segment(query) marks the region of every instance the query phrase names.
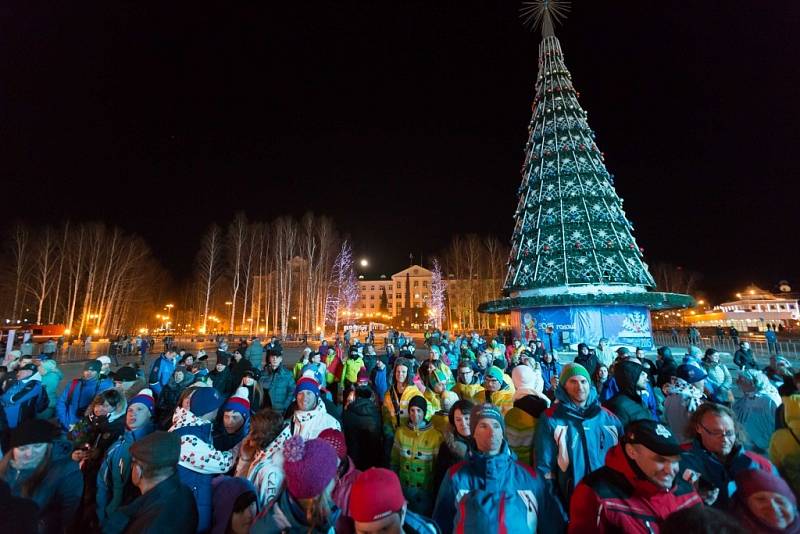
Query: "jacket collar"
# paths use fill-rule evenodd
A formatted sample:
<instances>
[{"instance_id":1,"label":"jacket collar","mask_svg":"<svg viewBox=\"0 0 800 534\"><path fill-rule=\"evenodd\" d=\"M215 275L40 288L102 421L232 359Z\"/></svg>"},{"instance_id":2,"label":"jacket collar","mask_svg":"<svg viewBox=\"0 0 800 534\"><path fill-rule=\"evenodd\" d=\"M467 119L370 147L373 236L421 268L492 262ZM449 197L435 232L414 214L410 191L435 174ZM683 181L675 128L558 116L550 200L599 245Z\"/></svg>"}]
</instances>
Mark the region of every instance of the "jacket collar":
<instances>
[{"instance_id":1,"label":"jacket collar","mask_svg":"<svg viewBox=\"0 0 800 534\"><path fill-rule=\"evenodd\" d=\"M485 482L487 491L500 491L504 476L511 464L515 462L515 457L509 448L505 439L504 439L499 453L495 455L487 455L482 453L476 449L471 447L468 453L468 459L471 469L475 471L479 478Z\"/></svg>"},{"instance_id":2,"label":"jacket collar","mask_svg":"<svg viewBox=\"0 0 800 534\"><path fill-rule=\"evenodd\" d=\"M132 518L138 514L141 510L152 504L163 500L167 500L171 494L175 493L179 488L181 484L177 472L161 482L145 494L140 496L129 504L118 509L118 511L128 517Z\"/></svg>"},{"instance_id":3,"label":"jacket collar","mask_svg":"<svg viewBox=\"0 0 800 534\"><path fill-rule=\"evenodd\" d=\"M556 388L555 397L558 402L555 406L556 413L564 417L568 417L576 419L589 419L597 415L600 411L600 406L597 392L594 387L590 387L589 395L586 404L582 408L574 404L566 392L563 386L560 385Z\"/></svg>"},{"instance_id":4,"label":"jacket collar","mask_svg":"<svg viewBox=\"0 0 800 534\"><path fill-rule=\"evenodd\" d=\"M618 444L610 450L606 458L606 465L610 468L624 475L634 488L634 492L639 495L648 497L656 494L668 492L675 488L676 477L671 489L666 489L657 485L646 478L634 461L628 458L624 451L624 445Z\"/></svg>"}]
</instances>

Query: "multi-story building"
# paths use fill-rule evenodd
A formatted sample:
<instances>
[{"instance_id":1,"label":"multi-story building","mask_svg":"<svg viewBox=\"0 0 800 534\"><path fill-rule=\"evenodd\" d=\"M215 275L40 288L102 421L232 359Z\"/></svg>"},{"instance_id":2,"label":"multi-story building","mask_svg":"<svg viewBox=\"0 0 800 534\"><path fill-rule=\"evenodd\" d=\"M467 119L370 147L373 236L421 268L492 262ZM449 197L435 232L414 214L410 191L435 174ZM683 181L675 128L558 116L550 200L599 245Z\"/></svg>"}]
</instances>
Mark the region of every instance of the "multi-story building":
<instances>
[{"instance_id":1,"label":"multi-story building","mask_svg":"<svg viewBox=\"0 0 800 534\"><path fill-rule=\"evenodd\" d=\"M699 327L714 326L733 326L742 331L753 330L764 331L768 325L776 326L781 325L785 327L792 326L800 319L800 310L798 306L798 300L793 298L786 298L782 295L777 296L752 285L742 293L737 293L737 300L720 304L710 311L698 315L692 311L684 314L683 319L686 324Z\"/></svg>"},{"instance_id":2,"label":"multi-story building","mask_svg":"<svg viewBox=\"0 0 800 534\"><path fill-rule=\"evenodd\" d=\"M413 265L389 277L383 275L376 280L359 279L359 296L355 308L357 312L367 317L371 314L374 316L381 313L381 298L385 292L386 298L386 312L391 317L401 316L403 309L426 309L430 296L430 288L433 272L419 265Z\"/></svg>"}]
</instances>

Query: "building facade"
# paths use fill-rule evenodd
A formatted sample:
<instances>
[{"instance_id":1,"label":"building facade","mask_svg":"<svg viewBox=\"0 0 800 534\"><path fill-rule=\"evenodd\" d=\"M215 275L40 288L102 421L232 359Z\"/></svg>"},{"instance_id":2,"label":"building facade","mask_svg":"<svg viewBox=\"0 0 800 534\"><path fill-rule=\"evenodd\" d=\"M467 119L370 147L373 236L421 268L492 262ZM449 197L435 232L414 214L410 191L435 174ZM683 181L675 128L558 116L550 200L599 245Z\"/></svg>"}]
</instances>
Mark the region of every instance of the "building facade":
<instances>
[{"instance_id":1,"label":"building facade","mask_svg":"<svg viewBox=\"0 0 800 534\"><path fill-rule=\"evenodd\" d=\"M433 272L419 265L413 265L388 277L384 275L377 279L369 280L360 278L358 282L359 296L355 308L356 312L362 314L362 317L376 316L382 313L388 313L389 318L397 317L402 314L403 309L425 309L430 299L430 289ZM386 296L386 312L381 311L381 299L384 292Z\"/></svg>"}]
</instances>

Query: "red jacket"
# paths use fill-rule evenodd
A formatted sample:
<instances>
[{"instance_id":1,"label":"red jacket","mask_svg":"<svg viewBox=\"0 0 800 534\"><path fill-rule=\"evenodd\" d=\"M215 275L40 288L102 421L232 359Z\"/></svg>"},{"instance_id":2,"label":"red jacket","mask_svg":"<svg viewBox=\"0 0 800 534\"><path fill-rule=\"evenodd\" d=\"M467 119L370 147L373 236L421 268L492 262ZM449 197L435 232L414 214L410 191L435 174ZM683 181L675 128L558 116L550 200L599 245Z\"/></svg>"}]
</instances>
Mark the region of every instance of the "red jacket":
<instances>
[{"instance_id":1,"label":"red jacket","mask_svg":"<svg viewBox=\"0 0 800 534\"><path fill-rule=\"evenodd\" d=\"M701 505L701 499L690 484L677 476L673 488L666 490L657 486L648 480L638 478L624 453L623 445L617 445L608 452L605 466L586 476L575 489L570 502L570 514L569 533L595 533L616 532L654 534L659 532L661 522L670 514L681 509Z\"/></svg>"}]
</instances>

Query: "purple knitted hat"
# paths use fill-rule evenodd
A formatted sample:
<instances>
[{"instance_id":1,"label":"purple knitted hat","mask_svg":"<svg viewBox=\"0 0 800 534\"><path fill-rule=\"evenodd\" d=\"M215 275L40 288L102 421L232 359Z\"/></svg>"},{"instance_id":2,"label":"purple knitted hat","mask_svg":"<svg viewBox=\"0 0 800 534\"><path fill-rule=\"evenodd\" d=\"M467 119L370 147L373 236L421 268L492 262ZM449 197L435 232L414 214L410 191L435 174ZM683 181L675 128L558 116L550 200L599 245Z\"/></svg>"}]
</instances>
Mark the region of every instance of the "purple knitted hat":
<instances>
[{"instance_id":1,"label":"purple knitted hat","mask_svg":"<svg viewBox=\"0 0 800 534\"><path fill-rule=\"evenodd\" d=\"M338 463L336 451L328 442L320 439L313 439L305 442L300 435L295 435L285 442L283 453L285 462L284 466L287 488L291 496L297 499L313 498L320 495L336 474Z\"/></svg>"},{"instance_id":2,"label":"purple knitted hat","mask_svg":"<svg viewBox=\"0 0 800 534\"><path fill-rule=\"evenodd\" d=\"M213 495L213 518L214 522L212 527L211 534L225 534L231 517L236 500L243 494L249 491L257 494L257 490L249 480L237 477L220 476L212 479Z\"/></svg>"}]
</instances>

